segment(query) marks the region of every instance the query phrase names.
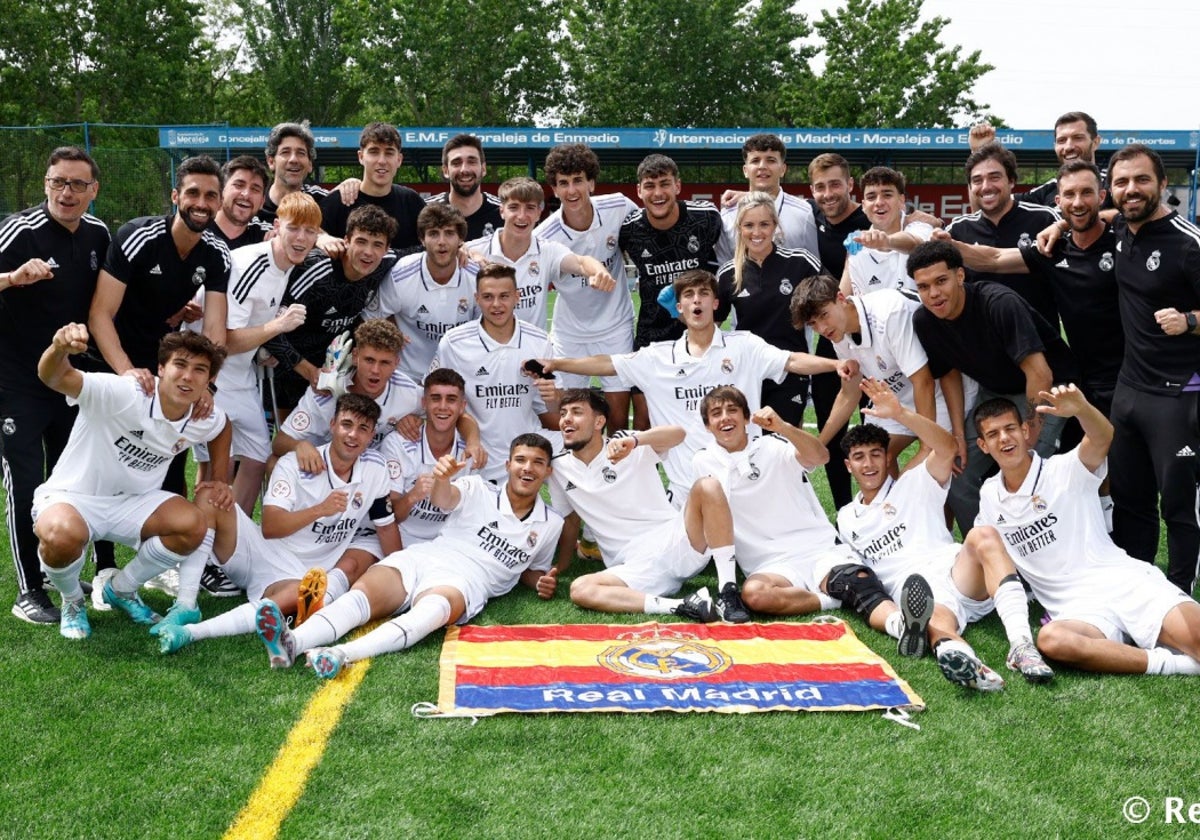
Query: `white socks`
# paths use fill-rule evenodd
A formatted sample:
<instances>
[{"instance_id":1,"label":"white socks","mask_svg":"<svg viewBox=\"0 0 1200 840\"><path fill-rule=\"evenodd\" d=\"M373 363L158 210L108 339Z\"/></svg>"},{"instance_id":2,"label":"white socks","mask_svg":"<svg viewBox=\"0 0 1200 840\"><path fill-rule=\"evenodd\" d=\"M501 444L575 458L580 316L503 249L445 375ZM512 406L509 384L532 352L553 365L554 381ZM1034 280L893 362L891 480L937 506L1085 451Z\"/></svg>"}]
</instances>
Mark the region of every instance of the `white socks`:
<instances>
[{"instance_id":1,"label":"white socks","mask_svg":"<svg viewBox=\"0 0 1200 840\"><path fill-rule=\"evenodd\" d=\"M80 583L80 573L85 561L86 551L66 567L60 568L53 568L47 565L42 558L40 546L38 554L42 570L61 595L64 601L78 602L82 600L84 596Z\"/></svg>"},{"instance_id":2,"label":"white socks","mask_svg":"<svg viewBox=\"0 0 1200 840\"><path fill-rule=\"evenodd\" d=\"M188 609L195 608L201 579L205 565L212 554L212 549L215 538L215 530L209 528L197 550L184 559L179 568L179 587L175 602Z\"/></svg>"},{"instance_id":3,"label":"white socks","mask_svg":"<svg viewBox=\"0 0 1200 840\"><path fill-rule=\"evenodd\" d=\"M900 610L898 609L886 617L885 622L885 631L889 636L898 640L902 634L903 628L903 616Z\"/></svg>"},{"instance_id":4,"label":"white socks","mask_svg":"<svg viewBox=\"0 0 1200 840\"><path fill-rule=\"evenodd\" d=\"M1147 650L1147 674L1170 675L1200 675L1200 663L1185 654L1177 653L1162 647L1157 647Z\"/></svg>"},{"instance_id":5,"label":"white socks","mask_svg":"<svg viewBox=\"0 0 1200 840\"><path fill-rule=\"evenodd\" d=\"M117 573L111 580L111 585L115 593L126 598L134 597L139 589L145 582L159 574L180 565L188 557L176 553L166 548L159 537L155 536L143 541L133 560Z\"/></svg>"},{"instance_id":6,"label":"white socks","mask_svg":"<svg viewBox=\"0 0 1200 840\"><path fill-rule=\"evenodd\" d=\"M1032 634L1029 624L1029 612L1027 596L1020 580L1011 576L1000 583L993 596L995 609L1003 624L1010 646L1032 641Z\"/></svg>"},{"instance_id":7,"label":"white socks","mask_svg":"<svg viewBox=\"0 0 1200 840\"><path fill-rule=\"evenodd\" d=\"M736 571L735 550L733 545L712 548L711 552L718 579L718 592L723 589L727 583L736 583Z\"/></svg>"},{"instance_id":8,"label":"white socks","mask_svg":"<svg viewBox=\"0 0 1200 840\"><path fill-rule=\"evenodd\" d=\"M390 620L361 638L339 646L344 653L347 662L353 662L409 648L439 628L447 625L451 615L451 605L445 597L435 593L423 595L405 614Z\"/></svg>"},{"instance_id":9,"label":"white socks","mask_svg":"<svg viewBox=\"0 0 1200 840\"><path fill-rule=\"evenodd\" d=\"M246 603L213 618L186 626L193 641L253 633L256 628L256 613L261 600Z\"/></svg>"},{"instance_id":10,"label":"white socks","mask_svg":"<svg viewBox=\"0 0 1200 840\"><path fill-rule=\"evenodd\" d=\"M675 599L658 596L646 595L643 612L647 614L663 615L668 614L673 614L675 609L683 603L682 599Z\"/></svg>"},{"instance_id":11,"label":"white socks","mask_svg":"<svg viewBox=\"0 0 1200 840\"><path fill-rule=\"evenodd\" d=\"M371 614L370 604L365 593L360 590L352 590L331 603L308 618L302 626L293 631L298 652L330 645L353 629L368 622Z\"/></svg>"}]
</instances>

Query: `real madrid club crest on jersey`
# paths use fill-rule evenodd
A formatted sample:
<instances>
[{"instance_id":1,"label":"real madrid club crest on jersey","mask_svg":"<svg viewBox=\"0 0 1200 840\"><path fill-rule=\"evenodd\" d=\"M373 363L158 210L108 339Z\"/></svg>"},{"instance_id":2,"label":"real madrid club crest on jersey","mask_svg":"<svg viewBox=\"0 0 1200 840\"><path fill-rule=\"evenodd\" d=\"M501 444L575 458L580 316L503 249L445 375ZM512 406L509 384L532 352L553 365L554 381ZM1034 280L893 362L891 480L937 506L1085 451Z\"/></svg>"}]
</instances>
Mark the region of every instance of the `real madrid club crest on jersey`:
<instances>
[{"instance_id":1,"label":"real madrid club crest on jersey","mask_svg":"<svg viewBox=\"0 0 1200 840\"><path fill-rule=\"evenodd\" d=\"M1149 271L1155 271L1159 267L1161 258L1161 252L1158 250L1154 250L1146 261L1146 269Z\"/></svg>"},{"instance_id":2,"label":"real madrid club crest on jersey","mask_svg":"<svg viewBox=\"0 0 1200 840\"><path fill-rule=\"evenodd\" d=\"M687 242L687 247L688 251L694 254L699 252L700 248L700 243L697 236L691 234Z\"/></svg>"},{"instance_id":3,"label":"real madrid club crest on jersey","mask_svg":"<svg viewBox=\"0 0 1200 840\"><path fill-rule=\"evenodd\" d=\"M615 482L617 479L617 473L611 466L605 466L602 471L602 475L605 482L610 484Z\"/></svg>"},{"instance_id":4,"label":"real madrid club crest on jersey","mask_svg":"<svg viewBox=\"0 0 1200 840\"><path fill-rule=\"evenodd\" d=\"M1023 248L1027 248L1031 246L1032 242L1032 238L1028 232L1023 232L1020 236L1018 242L1018 247Z\"/></svg>"},{"instance_id":5,"label":"real madrid club crest on jersey","mask_svg":"<svg viewBox=\"0 0 1200 840\"><path fill-rule=\"evenodd\" d=\"M793 290L793 286L787 278L781 280L779 287L780 294L787 295L791 295Z\"/></svg>"},{"instance_id":6,"label":"real madrid club crest on jersey","mask_svg":"<svg viewBox=\"0 0 1200 840\"><path fill-rule=\"evenodd\" d=\"M191 281L193 285L198 287L203 285L206 279L206 269L202 266L198 266L195 270L192 276Z\"/></svg>"},{"instance_id":7,"label":"real madrid club crest on jersey","mask_svg":"<svg viewBox=\"0 0 1200 840\"><path fill-rule=\"evenodd\" d=\"M1113 270L1114 264L1113 256L1111 252L1104 252L1099 261L1099 268L1103 271L1107 272Z\"/></svg>"},{"instance_id":8,"label":"real madrid club crest on jersey","mask_svg":"<svg viewBox=\"0 0 1200 840\"><path fill-rule=\"evenodd\" d=\"M734 369L733 361L729 358L723 358L721 364L721 369L723 373L727 374L731 374Z\"/></svg>"}]
</instances>

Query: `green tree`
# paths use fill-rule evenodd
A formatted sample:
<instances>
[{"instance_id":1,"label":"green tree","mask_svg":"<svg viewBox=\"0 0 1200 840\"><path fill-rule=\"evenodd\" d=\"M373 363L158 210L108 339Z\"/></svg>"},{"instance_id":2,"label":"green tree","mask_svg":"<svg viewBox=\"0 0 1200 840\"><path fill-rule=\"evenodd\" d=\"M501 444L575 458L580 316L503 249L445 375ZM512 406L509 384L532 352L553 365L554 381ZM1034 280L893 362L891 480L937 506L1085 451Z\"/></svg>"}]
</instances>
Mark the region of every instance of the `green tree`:
<instances>
[{"instance_id":1,"label":"green tree","mask_svg":"<svg viewBox=\"0 0 1200 840\"><path fill-rule=\"evenodd\" d=\"M754 5L741 0L574 0L565 17L569 38L562 46L562 58L573 93L573 103L563 103L564 117L588 125L719 127L764 125L773 121L778 91L788 69L798 63L803 64L814 51L800 42L811 32L805 17L791 10L792 0L766 0Z\"/></svg>"},{"instance_id":2,"label":"green tree","mask_svg":"<svg viewBox=\"0 0 1200 840\"><path fill-rule=\"evenodd\" d=\"M355 57L365 84L365 109L370 116L413 125L529 125L554 104L561 88L559 63L553 48L560 15L560 0L438 0L343 0L337 18L356 41Z\"/></svg>"},{"instance_id":3,"label":"green tree","mask_svg":"<svg viewBox=\"0 0 1200 840\"><path fill-rule=\"evenodd\" d=\"M798 68L781 89L777 114L788 125L822 127L868 126L877 127L948 127L982 119L988 106L977 102L970 94L975 82L994 67L981 61L979 50L962 57L958 48L942 45L940 35L948 20L939 16L922 23L918 20L924 0L851 0L834 12L824 11L814 27L822 43L823 71L817 75L806 65Z\"/></svg>"}]
</instances>

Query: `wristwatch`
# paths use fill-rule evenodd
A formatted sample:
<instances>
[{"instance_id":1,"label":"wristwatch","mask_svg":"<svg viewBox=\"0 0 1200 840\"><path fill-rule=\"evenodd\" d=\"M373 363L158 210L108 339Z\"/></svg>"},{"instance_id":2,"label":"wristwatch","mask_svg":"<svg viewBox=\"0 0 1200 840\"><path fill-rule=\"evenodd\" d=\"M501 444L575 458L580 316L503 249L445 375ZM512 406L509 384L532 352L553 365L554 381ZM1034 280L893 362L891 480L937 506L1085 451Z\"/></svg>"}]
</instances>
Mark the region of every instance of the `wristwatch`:
<instances>
[{"instance_id":1,"label":"wristwatch","mask_svg":"<svg viewBox=\"0 0 1200 840\"><path fill-rule=\"evenodd\" d=\"M1197 327L1197 319L1196 314L1192 311L1185 312L1186 327L1188 332L1194 332Z\"/></svg>"}]
</instances>

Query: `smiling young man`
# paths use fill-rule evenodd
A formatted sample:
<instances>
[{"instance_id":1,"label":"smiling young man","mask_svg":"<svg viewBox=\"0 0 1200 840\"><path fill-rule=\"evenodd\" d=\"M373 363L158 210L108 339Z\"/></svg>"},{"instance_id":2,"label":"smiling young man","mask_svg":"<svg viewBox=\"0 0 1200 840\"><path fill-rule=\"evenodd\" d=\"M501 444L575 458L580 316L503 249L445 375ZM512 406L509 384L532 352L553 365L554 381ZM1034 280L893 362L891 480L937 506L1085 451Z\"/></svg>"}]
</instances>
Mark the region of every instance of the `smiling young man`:
<instances>
[{"instance_id":1,"label":"smiling young man","mask_svg":"<svg viewBox=\"0 0 1200 840\"><path fill-rule=\"evenodd\" d=\"M46 593L37 556L37 543L30 512L35 489L54 468L70 433L77 412L37 377L37 365L42 351L62 324L86 321L98 274L111 240L106 224L87 211L99 191L99 169L89 155L76 147L58 147L50 154L44 178L45 202L8 217L0 227L0 359L0 446L6 495L8 535L19 593L11 614L32 624L57 625L61 614Z\"/></svg>"},{"instance_id":2,"label":"smiling young man","mask_svg":"<svg viewBox=\"0 0 1200 840\"><path fill-rule=\"evenodd\" d=\"M202 567L211 554L236 586L247 591L248 603L201 623L193 589L182 593L166 617L150 631L160 639L161 653L172 653L195 641L253 632L260 599L270 598L280 611L296 615L299 624L322 603L343 596L368 566L401 545L389 499L391 483L382 455L369 448L379 416L379 405L364 396L348 394L341 397L328 427L329 441L318 449L323 468L319 473L303 469L293 454L278 460L263 501L261 529L242 509L223 509L208 491L198 492L196 503L205 516L206 532L203 546L185 561L183 569ZM349 549L361 527L369 523L381 546L369 559L356 558ZM306 582L317 580L319 592L305 593Z\"/></svg>"},{"instance_id":3,"label":"smiling young man","mask_svg":"<svg viewBox=\"0 0 1200 840\"><path fill-rule=\"evenodd\" d=\"M442 151L442 176L449 185L449 191L426 198L426 204L448 204L460 212L467 223L467 232L463 239L469 241L489 236L501 227L503 223L500 211L501 202L498 197L482 190L482 181L487 172L486 161L481 141L476 136L464 133L456 135L446 142Z\"/></svg>"},{"instance_id":4,"label":"smiling young man","mask_svg":"<svg viewBox=\"0 0 1200 840\"><path fill-rule=\"evenodd\" d=\"M258 609L257 627L273 668L289 668L300 653L308 651L308 663L320 678L334 679L346 664L411 647L442 626L465 623L475 617L490 599L508 593L520 582L548 600L555 594L558 570L550 567L562 528L562 517L542 501L539 494L551 468L551 443L538 434L525 434L512 439L505 465L505 480L499 487L473 475L451 481L464 465L448 454L434 466L430 501L450 514L438 538L392 554L366 572L349 593L316 613L298 630L288 630L280 610L268 599ZM351 642L324 648L373 619L387 619L380 627Z\"/></svg>"},{"instance_id":5,"label":"smiling young man","mask_svg":"<svg viewBox=\"0 0 1200 840\"><path fill-rule=\"evenodd\" d=\"M530 178L518 177L504 182L500 188L500 204L503 227L491 235L468 243L467 249L479 263L494 262L510 265L516 270L520 298L515 313L519 319L547 330L549 292L553 288L558 290L559 298L555 310L556 329L572 300L591 292L616 293L616 282L602 262L591 256L576 253L560 242L533 236L533 232L544 206L544 194L541 186ZM553 337L559 333L551 331L551 335L557 349L562 344ZM575 276L583 279L584 285L576 287Z\"/></svg>"},{"instance_id":6,"label":"smiling young man","mask_svg":"<svg viewBox=\"0 0 1200 840\"><path fill-rule=\"evenodd\" d=\"M1030 431L1011 402L1000 399L980 405L975 422L980 447L996 460L1001 472L984 483L979 522L995 527L1002 536L1019 571L1051 619L1039 633L1038 648L1049 658L1083 670L1107 673L1200 674L1200 605L1168 580L1154 564L1137 561L1115 545L1106 532L1096 490L1106 471L1106 456L1113 438L1113 425L1071 384L1047 391L1040 412L1078 418L1085 435L1076 449L1044 460L1029 449Z\"/></svg>"},{"instance_id":7,"label":"smiling young man","mask_svg":"<svg viewBox=\"0 0 1200 840\"><path fill-rule=\"evenodd\" d=\"M274 176L258 213L258 218L268 224L274 223L276 207L288 193L302 191L320 203L328 194L327 190L306 180L313 171L316 158L315 139L306 121L302 123L285 122L274 126L268 136L265 152L267 167Z\"/></svg>"},{"instance_id":8,"label":"smiling young man","mask_svg":"<svg viewBox=\"0 0 1200 840\"><path fill-rule=\"evenodd\" d=\"M261 243L272 228L272 223L259 220L257 216L264 203L269 175L263 164L254 157L243 155L231 159L221 166L224 182L220 207L210 227L224 240L231 251L244 246Z\"/></svg>"},{"instance_id":9,"label":"smiling young man","mask_svg":"<svg viewBox=\"0 0 1200 840\"><path fill-rule=\"evenodd\" d=\"M337 190L322 199L323 229L332 237L341 238L346 235L348 215L357 207L369 204L380 207L397 222L397 229L390 246L404 253L414 252L422 246L417 227L417 219L425 203L416 192L407 187L393 183L403 159L400 134L395 127L381 122L374 122L367 125L360 134L358 159L363 168L363 176L355 199L349 204L344 202L341 192Z\"/></svg>"},{"instance_id":10,"label":"smiling young man","mask_svg":"<svg viewBox=\"0 0 1200 840\"><path fill-rule=\"evenodd\" d=\"M662 426L636 432L621 430L608 439L604 435L606 405L600 393L591 389L565 390L559 408L564 451L555 457L555 470L549 481L552 505L567 514L560 562L569 562L584 519L593 532L606 570L581 576L571 583L571 600L580 607L606 612L636 612L677 615L694 621L711 622L719 618L738 623L750 620L737 592L732 516L717 481L709 479L696 483L682 510L673 507L663 489L657 466L663 454L682 443L686 432L680 426ZM711 553L718 575L720 594L716 606L705 588L682 599L670 597L707 565Z\"/></svg>"},{"instance_id":11,"label":"smiling young man","mask_svg":"<svg viewBox=\"0 0 1200 840\"><path fill-rule=\"evenodd\" d=\"M428 204L418 216L418 230L424 247L423 251L401 257L364 314L370 317L391 317L408 340L401 361L401 371L416 381L420 381L428 371L439 341L450 329L478 317L478 310L474 302L477 266L469 262L460 266L459 251L467 232L467 224L457 209L447 204Z\"/></svg>"},{"instance_id":12,"label":"smiling young man","mask_svg":"<svg viewBox=\"0 0 1200 840\"><path fill-rule=\"evenodd\" d=\"M159 617L138 598L137 591L148 579L177 566L200 545L204 536L203 515L190 501L160 488L172 459L192 444L209 443L215 475L226 474L231 432L224 413L216 409L205 419L195 419L192 409L220 369L226 352L204 337L190 332L171 333L159 342L157 376L148 395L135 379L106 373L81 373L70 364L69 357L86 351L89 333L83 324L69 324L59 329L38 363L38 375L45 384L81 407L60 461L47 480L34 493L33 514L43 570L63 597L59 632L68 639L86 639L91 633L79 577L88 541L107 539L137 548L134 560L104 583L103 601L124 611L137 623L151 625ZM212 484L216 504L228 508L233 496L226 484Z\"/></svg>"},{"instance_id":13,"label":"smiling young man","mask_svg":"<svg viewBox=\"0 0 1200 840\"><path fill-rule=\"evenodd\" d=\"M860 180L863 198L862 207L871 227L856 234L855 239L863 248L847 256L841 280L841 291L847 296L860 296L885 289L915 290L905 267L907 253L932 236L933 228L922 222L906 222L904 211L906 180L902 173L886 167L874 167L864 173Z\"/></svg>"},{"instance_id":14,"label":"smiling young man","mask_svg":"<svg viewBox=\"0 0 1200 840\"><path fill-rule=\"evenodd\" d=\"M544 360L545 369L586 375L617 376L626 388L636 386L646 394L651 426L679 425L689 432L683 443L668 450L664 464L674 505L682 507L693 481L692 454L712 440L697 411L703 396L719 384L733 384L746 394L753 411L760 406L762 380L781 381L788 372L806 374L838 370L838 363L805 353L784 351L747 332L722 332L713 320L719 303L715 276L704 270L690 270L680 275L673 283L677 309L685 323L686 331L677 341L662 341L625 355L604 354L581 358Z\"/></svg>"},{"instance_id":15,"label":"smiling young man","mask_svg":"<svg viewBox=\"0 0 1200 840\"><path fill-rule=\"evenodd\" d=\"M1062 114L1056 121L1053 130L1054 138L1053 150L1060 166L1073 162L1078 162L1096 165L1095 155L1101 143L1096 120L1086 113L1081 111L1073 111ZM1055 201L1058 194L1058 178L1054 178L1020 196L1020 200L1050 207L1061 206ZM969 140L972 151L995 139L995 128L989 124L979 124L971 128ZM1102 202L1103 209L1109 209L1113 206L1108 198ZM1106 179L1106 174L1101 171L1101 185Z\"/></svg>"}]
</instances>

